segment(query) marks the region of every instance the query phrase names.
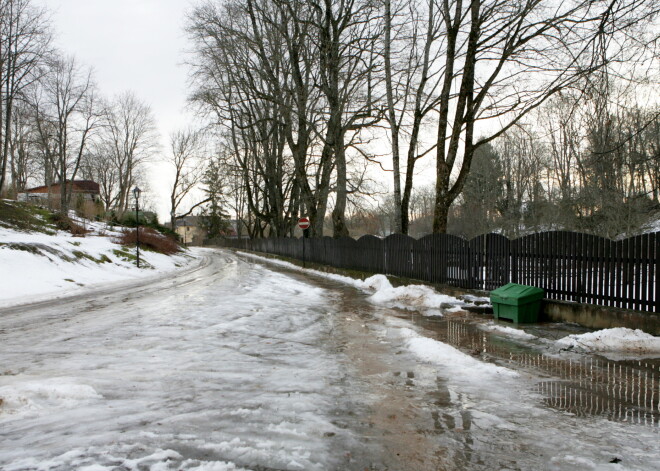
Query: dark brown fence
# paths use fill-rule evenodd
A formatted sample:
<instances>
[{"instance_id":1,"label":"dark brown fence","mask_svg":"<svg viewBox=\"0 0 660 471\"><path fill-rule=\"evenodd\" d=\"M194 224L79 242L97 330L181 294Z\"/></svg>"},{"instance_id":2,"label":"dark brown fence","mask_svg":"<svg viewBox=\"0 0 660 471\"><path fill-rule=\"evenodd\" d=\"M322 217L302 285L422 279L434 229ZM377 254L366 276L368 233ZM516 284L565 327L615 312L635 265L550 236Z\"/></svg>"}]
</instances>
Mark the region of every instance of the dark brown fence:
<instances>
[{"instance_id":1,"label":"dark brown fence","mask_svg":"<svg viewBox=\"0 0 660 471\"><path fill-rule=\"evenodd\" d=\"M618 241L580 233L560 231L535 234L512 240L497 234L482 235L469 241L452 235L440 234L430 235L417 240L404 235L395 234L383 239L367 235L357 240L346 238L335 239L331 238L305 239L305 253L307 261L343 268L400 276L472 289L491 290L510 282L540 287L546 291L546 298L617 307L650 312L660 312L660 299L656 296L660 291L660 233L645 234ZM294 238L270 238L247 240L225 240L221 243L226 246L303 259L303 240Z\"/></svg>"}]
</instances>

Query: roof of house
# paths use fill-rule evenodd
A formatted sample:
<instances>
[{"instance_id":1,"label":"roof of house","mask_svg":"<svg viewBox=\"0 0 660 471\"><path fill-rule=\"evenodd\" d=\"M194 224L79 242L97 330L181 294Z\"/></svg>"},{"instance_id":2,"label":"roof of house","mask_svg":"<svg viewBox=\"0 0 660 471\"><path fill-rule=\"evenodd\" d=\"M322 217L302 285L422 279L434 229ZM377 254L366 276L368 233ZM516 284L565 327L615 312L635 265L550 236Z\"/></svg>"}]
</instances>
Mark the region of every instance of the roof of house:
<instances>
[{"instance_id":1,"label":"roof of house","mask_svg":"<svg viewBox=\"0 0 660 471\"><path fill-rule=\"evenodd\" d=\"M72 191L77 192L93 193L97 194L100 193L100 188L99 184L93 181L89 180L75 180L66 184L73 186ZM52 190L54 188L60 188L60 183L47 186L45 185L32 188L26 190L26 192L33 193L44 193L48 192L49 188Z\"/></svg>"}]
</instances>

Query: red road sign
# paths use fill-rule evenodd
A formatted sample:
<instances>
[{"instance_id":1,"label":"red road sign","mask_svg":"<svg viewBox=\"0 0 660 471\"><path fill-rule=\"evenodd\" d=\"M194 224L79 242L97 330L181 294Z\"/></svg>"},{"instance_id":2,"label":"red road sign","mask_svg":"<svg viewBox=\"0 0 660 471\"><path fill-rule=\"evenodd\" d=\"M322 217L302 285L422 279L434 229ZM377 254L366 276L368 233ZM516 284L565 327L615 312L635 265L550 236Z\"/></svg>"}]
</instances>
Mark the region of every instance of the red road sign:
<instances>
[{"instance_id":1,"label":"red road sign","mask_svg":"<svg viewBox=\"0 0 660 471\"><path fill-rule=\"evenodd\" d=\"M307 217L303 217L299 219L298 223L298 227L301 229L308 229L310 226L310 222L308 218Z\"/></svg>"}]
</instances>

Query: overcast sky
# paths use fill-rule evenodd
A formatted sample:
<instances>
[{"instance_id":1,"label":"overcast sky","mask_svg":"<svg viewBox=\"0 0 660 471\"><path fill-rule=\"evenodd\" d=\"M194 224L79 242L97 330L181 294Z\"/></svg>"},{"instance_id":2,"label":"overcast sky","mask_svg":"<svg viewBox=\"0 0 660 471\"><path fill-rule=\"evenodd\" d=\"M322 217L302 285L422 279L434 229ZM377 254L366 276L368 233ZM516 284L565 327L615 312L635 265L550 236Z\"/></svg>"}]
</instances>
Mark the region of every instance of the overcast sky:
<instances>
[{"instance_id":1,"label":"overcast sky","mask_svg":"<svg viewBox=\"0 0 660 471\"><path fill-rule=\"evenodd\" d=\"M67 54L73 55L84 65L93 67L95 78L101 93L108 97L129 90L152 107L162 136L163 150L170 132L191 122L191 116L185 113L187 68L183 65L184 53L188 46L183 28L185 13L194 3L190 0L34 0L45 5L51 13L57 47ZM168 213L166 194L168 190L167 173L162 165L152 165L149 175L149 185L162 222Z\"/></svg>"}]
</instances>

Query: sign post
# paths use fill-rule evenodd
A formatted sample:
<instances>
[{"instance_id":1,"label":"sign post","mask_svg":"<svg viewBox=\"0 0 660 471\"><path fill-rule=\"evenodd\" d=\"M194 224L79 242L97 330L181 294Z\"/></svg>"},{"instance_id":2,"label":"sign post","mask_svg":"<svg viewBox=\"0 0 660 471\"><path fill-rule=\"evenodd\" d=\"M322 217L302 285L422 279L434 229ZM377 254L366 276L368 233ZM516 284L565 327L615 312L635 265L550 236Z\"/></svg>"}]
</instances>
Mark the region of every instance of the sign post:
<instances>
[{"instance_id":1,"label":"sign post","mask_svg":"<svg viewBox=\"0 0 660 471\"><path fill-rule=\"evenodd\" d=\"M302 245L303 243L303 255L302 260L303 264L303 268L305 268L305 239L308 237L309 233L310 222L308 218L306 217L301 217L298 222L298 227L303 230Z\"/></svg>"}]
</instances>

